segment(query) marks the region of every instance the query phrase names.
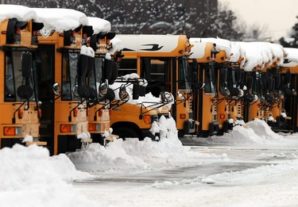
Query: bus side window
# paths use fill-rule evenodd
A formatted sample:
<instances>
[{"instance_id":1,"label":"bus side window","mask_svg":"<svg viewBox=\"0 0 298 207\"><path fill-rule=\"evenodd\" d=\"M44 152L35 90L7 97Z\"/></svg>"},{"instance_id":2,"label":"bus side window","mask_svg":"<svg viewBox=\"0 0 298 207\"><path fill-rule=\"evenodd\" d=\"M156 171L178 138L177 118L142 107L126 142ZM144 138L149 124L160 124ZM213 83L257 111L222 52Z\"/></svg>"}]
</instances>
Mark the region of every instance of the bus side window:
<instances>
[{"instance_id":1,"label":"bus side window","mask_svg":"<svg viewBox=\"0 0 298 207\"><path fill-rule=\"evenodd\" d=\"M122 76L133 73L137 73L137 59L122 59L120 62L118 72L118 76Z\"/></svg>"}]
</instances>

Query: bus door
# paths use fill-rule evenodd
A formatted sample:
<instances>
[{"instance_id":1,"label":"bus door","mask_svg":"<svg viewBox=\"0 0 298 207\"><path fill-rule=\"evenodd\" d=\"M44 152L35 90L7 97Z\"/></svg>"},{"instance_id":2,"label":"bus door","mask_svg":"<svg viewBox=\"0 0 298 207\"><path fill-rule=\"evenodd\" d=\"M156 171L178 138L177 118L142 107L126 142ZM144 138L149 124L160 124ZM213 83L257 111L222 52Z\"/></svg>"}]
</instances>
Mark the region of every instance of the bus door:
<instances>
[{"instance_id":1,"label":"bus door","mask_svg":"<svg viewBox=\"0 0 298 207\"><path fill-rule=\"evenodd\" d=\"M54 80L55 56L54 58L55 50L55 45L39 45L37 52L37 71L38 83L39 99L42 103L41 108L42 113L40 119L40 135L42 139L47 139L50 152L53 152L53 148L54 126L54 95L52 89L52 87L55 81Z\"/></svg>"}]
</instances>

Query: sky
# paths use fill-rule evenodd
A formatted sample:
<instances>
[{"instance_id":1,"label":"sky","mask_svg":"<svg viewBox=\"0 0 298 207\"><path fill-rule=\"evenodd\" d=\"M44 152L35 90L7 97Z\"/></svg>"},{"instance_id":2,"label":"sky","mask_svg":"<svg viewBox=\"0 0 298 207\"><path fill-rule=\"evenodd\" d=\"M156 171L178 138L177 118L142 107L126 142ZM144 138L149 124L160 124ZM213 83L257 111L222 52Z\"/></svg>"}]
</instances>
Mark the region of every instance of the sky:
<instances>
[{"instance_id":1,"label":"sky","mask_svg":"<svg viewBox=\"0 0 298 207\"><path fill-rule=\"evenodd\" d=\"M225 4L227 3L229 8L233 10L240 19L249 25L256 24L266 28L267 35L272 37L273 40L278 39L283 36L285 36L289 33L290 29L298 20L295 16L298 16L298 0L220 0L218 1Z\"/></svg>"}]
</instances>

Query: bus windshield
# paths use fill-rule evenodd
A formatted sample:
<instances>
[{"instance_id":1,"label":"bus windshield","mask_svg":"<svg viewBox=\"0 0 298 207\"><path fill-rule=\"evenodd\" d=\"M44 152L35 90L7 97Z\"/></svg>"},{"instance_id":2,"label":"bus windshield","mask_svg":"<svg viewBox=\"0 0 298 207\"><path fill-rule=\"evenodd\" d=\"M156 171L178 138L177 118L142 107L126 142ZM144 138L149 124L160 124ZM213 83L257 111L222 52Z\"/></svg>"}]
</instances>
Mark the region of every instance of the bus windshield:
<instances>
[{"instance_id":1,"label":"bus windshield","mask_svg":"<svg viewBox=\"0 0 298 207\"><path fill-rule=\"evenodd\" d=\"M65 100L79 100L80 98L78 91L78 76L77 78L78 65L79 53L68 51L63 53L62 68L62 99ZM96 91L96 88L100 85L102 77L103 64L103 60L105 60L101 57L96 57L94 63L94 67L88 67L86 75L86 79L83 79L85 80L88 87Z\"/></svg>"},{"instance_id":2,"label":"bus windshield","mask_svg":"<svg viewBox=\"0 0 298 207\"><path fill-rule=\"evenodd\" d=\"M190 89L192 73L191 75L191 68L190 68L188 63L186 57L181 57L177 60L179 60L179 65L178 84L178 88L181 89Z\"/></svg>"},{"instance_id":3,"label":"bus windshield","mask_svg":"<svg viewBox=\"0 0 298 207\"><path fill-rule=\"evenodd\" d=\"M35 99L34 93L37 94L36 88L35 71L36 73L35 66L35 59L31 52L27 51L21 51L12 49L12 50L5 51L5 101L15 101L20 102L25 100L34 101ZM32 57L32 66L30 70L30 74L26 77L23 76L22 65L22 58L24 54ZM30 97L24 98L25 94L29 94ZM22 88L23 90L25 85L26 92L20 89ZM22 91L23 94L19 93Z\"/></svg>"}]
</instances>

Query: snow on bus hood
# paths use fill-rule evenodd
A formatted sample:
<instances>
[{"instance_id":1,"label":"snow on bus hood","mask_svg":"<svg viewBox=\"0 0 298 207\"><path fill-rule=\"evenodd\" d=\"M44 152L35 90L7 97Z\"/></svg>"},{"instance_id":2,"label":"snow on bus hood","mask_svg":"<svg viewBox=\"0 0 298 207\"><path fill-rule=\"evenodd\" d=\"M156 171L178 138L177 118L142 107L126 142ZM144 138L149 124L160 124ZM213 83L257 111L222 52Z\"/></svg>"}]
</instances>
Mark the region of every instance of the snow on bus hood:
<instances>
[{"instance_id":1,"label":"snow on bus hood","mask_svg":"<svg viewBox=\"0 0 298 207\"><path fill-rule=\"evenodd\" d=\"M91 26L92 26L93 30L94 30L94 34L97 34L102 32L103 33L107 33L111 31L111 23L108 21L104 19L96 17L87 17L88 19L88 24L86 25Z\"/></svg>"},{"instance_id":2,"label":"snow on bus hood","mask_svg":"<svg viewBox=\"0 0 298 207\"><path fill-rule=\"evenodd\" d=\"M288 61L287 63L283 63L282 66L285 67L293 67L298 66L298 49L296 48L284 48L286 54L286 58Z\"/></svg>"},{"instance_id":3,"label":"snow on bus hood","mask_svg":"<svg viewBox=\"0 0 298 207\"><path fill-rule=\"evenodd\" d=\"M87 16L83 13L79 11L71 9L55 8L34 8L34 12L35 11L37 15L36 22L42 23L44 24L44 28L42 30L52 31L56 31L60 33L66 31L75 29L81 25L86 25L88 24L88 20Z\"/></svg>"},{"instance_id":4,"label":"snow on bus hood","mask_svg":"<svg viewBox=\"0 0 298 207\"><path fill-rule=\"evenodd\" d=\"M1 4L0 7L0 21L11 18L16 18L20 21L26 21L31 20L36 18L36 14L34 10L30 8L23 6L17 5Z\"/></svg>"},{"instance_id":5,"label":"snow on bus hood","mask_svg":"<svg viewBox=\"0 0 298 207\"><path fill-rule=\"evenodd\" d=\"M156 107L156 103L162 103L161 97L156 97L151 94L151 92L150 92L144 95L146 96L141 96L137 99L133 99L133 84L130 84L126 85L126 91L128 92L129 98L128 103L135 104L143 104L143 106L148 107L152 106L154 104ZM136 79L139 79L139 80L139 83L142 86L146 87L148 83L147 80L143 79L140 79L139 78L139 75L135 73L131 73L133 74L128 74L124 76L120 77L120 79L124 81ZM119 95L119 90L122 85L125 85L125 83L121 82L117 82L117 80L111 85L109 85L110 88L114 90L116 100L120 100ZM170 93L168 93L169 95L170 103L166 104L168 105L170 111L172 105L174 102L174 98L172 94Z\"/></svg>"},{"instance_id":6,"label":"snow on bus hood","mask_svg":"<svg viewBox=\"0 0 298 207\"><path fill-rule=\"evenodd\" d=\"M58 156L50 157L47 149L33 145L28 147L25 147L21 145L15 145L11 148L5 148L0 151L0 193L1 207L10 207L15 206L30 207L35 206L54 207L52 206L62 207L98 206L86 199L76 192L69 183L75 179L88 179L92 178L89 174L77 171L72 163L66 155L62 154Z\"/></svg>"}]
</instances>

